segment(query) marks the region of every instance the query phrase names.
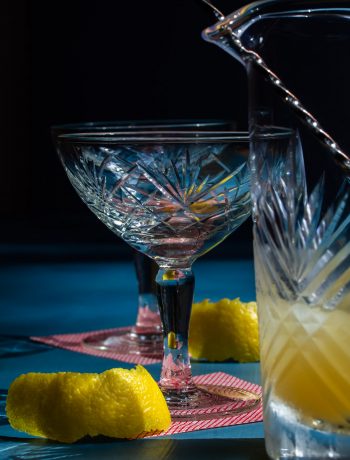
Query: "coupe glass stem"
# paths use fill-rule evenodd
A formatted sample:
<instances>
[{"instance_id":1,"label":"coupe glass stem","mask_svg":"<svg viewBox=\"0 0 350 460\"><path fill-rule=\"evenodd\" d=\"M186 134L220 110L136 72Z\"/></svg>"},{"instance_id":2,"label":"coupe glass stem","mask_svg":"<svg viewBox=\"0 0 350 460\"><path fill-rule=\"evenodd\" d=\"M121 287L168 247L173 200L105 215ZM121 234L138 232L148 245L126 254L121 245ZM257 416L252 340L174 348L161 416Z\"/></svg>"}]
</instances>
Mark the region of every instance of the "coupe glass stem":
<instances>
[{"instance_id":1,"label":"coupe glass stem","mask_svg":"<svg viewBox=\"0 0 350 460\"><path fill-rule=\"evenodd\" d=\"M158 301L163 327L164 341L164 354L160 382L160 387L169 405L174 404L186 404L196 395L197 391L193 382L192 377L189 353L188 352L188 342L189 324L192 305L195 281L191 268L176 269L164 268L160 268L156 277Z\"/></svg>"},{"instance_id":2,"label":"coupe glass stem","mask_svg":"<svg viewBox=\"0 0 350 460\"><path fill-rule=\"evenodd\" d=\"M156 292L156 284L155 279L158 268L155 262L143 254L135 250L134 253L134 261L138 284L138 309L136 323L131 332L135 336L142 336L147 335L149 336L161 334L162 329Z\"/></svg>"}]
</instances>

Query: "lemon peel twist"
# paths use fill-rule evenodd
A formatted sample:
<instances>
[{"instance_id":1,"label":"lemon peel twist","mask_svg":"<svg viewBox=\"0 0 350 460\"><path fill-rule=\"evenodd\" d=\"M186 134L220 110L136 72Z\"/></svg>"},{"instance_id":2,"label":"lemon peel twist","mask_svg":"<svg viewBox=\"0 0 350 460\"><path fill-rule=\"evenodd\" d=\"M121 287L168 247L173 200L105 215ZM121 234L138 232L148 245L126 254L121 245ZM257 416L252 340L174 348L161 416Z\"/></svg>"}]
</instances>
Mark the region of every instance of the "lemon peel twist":
<instances>
[{"instance_id":1,"label":"lemon peel twist","mask_svg":"<svg viewBox=\"0 0 350 460\"><path fill-rule=\"evenodd\" d=\"M100 374L88 373L61 372L57 373L30 373L21 375L13 381L9 389L6 405L6 410L10 425L15 429L36 436L43 437L67 443L72 443L87 435L94 436L101 435L118 438L133 438L144 432L160 431L169 428L171 421L170 414L163 396L157 384L147 370L141 366L129 370L120 368L108 370Z\"/></svg>"},{"instance_id":2,"label":"lemon peel twist","mask_svg":"<svg viewBox=\"0 0 350 460\"><path fill-rule=\"evenodd\" d=\"M209 361L221 361L232 359L241 362L250 362L259 361L259 338L257 312L257 306L256 302L241 302L239 298L233 299L224 298L216 302L212 302L208 299L193 304L190 323L189 340L189 351L191 356L195 359L206 359Z\"/></svg>"}]
</instances>

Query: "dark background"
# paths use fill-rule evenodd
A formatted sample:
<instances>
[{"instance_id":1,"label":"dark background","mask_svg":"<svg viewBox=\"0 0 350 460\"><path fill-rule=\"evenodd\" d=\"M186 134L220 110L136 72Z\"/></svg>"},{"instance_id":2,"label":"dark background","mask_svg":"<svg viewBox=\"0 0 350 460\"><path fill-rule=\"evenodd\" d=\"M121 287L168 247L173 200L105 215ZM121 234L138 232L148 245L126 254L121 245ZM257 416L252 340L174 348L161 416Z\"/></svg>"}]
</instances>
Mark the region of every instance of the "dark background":
<instances>
[{"instance_id":1,"label":"dark background","mask_svg":"<svg viewBox=\"0 0 350 460\"><path fill-rule=\"evenodd\" d=\"M66 257L130 257L129 247L106 228L82 203L69 183L55 153L50 137L50 126L59 123L105 120L132 120L172 118L220 118L235 119L240 130L247 128L247 82L244 68L226 53L201 39L201 31L216 21L212 13L197 0L49 0L6 0L1 3L0 26L0 95L1 132L0 231L1 254L5 255L11 250L11 257L38 257L49 250ZM249 221L205 257L239 257L251 255L251 225ZM228 14L247 2L234 0L219 0L213 3Z\"/></svg>"}]
</instances>

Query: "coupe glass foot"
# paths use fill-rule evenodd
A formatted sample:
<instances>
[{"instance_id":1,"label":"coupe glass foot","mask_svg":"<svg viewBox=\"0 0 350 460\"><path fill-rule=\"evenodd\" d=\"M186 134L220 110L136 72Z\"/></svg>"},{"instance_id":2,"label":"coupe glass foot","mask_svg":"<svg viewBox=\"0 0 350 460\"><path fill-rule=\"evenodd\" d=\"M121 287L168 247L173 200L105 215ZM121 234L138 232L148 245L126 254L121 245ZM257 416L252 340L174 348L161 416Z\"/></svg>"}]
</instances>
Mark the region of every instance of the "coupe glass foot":
<instances>
[{"instance_id":1,"label":"coupe glass foot","mask_svg":"<svg viewBox=\"0 0 350 460\"><path fill-rule=\"evenodd\" d=\"M215 385L197 385L194 389L189 392L185 392L182 390L169 390L163 391L166 400L171 414L172 420L203 420L217 418L231 417L231 416L250 411L257 408L261 401L261 396L253 392L234 387Z\"/></svg>"},{"instance_id":2,"label":"coupe glass foot","mask_svg":"<svg viewBox=\"0 0 350 460\"><path fill-rule=\"evenodd\" d=\"M111 332L98 333L90 336L83 340L83 344L87 347L99 350L107 351L112 353L125 354L135 354L150 357L157 359L162 359L163 355L163 337L161 333L157 334L158 333L137 333L133 332L133 328L123 329L125 330L114 332L111 336Z\"/></svg>"}]
</instances>

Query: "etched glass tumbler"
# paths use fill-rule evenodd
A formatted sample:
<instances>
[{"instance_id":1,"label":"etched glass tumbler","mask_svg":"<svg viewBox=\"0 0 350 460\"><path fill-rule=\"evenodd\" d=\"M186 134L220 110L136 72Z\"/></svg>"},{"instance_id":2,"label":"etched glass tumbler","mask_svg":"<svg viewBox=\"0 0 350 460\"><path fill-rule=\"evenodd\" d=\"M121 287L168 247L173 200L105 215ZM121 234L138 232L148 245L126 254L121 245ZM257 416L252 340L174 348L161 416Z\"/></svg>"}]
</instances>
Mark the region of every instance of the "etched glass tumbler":
<instances>
[{"instance_id":1,"label":"etched glass tumbler","mask_svg":"<svg viewBox=\"0 0 350 460\"><path fill-rule=\"evenodd\" d=\"M209 388L197 387L192 378L188 346L188 331L194 288L194 276L191 268L194 261L217 245L239 226L251 213L250 190L250 173L247 164L249 149L249 139L246 133L193 131L171 131L115 132L62 134L56 139L57 148L68 176L81 198L96 215L113 231L133 247L147 255L157 262L159 269L156 279L164 339L164 355L160 381L160 386L171 410L173 418L208 418L207 408L214 405L217 413L230 414L251 409L259 402L259 396L233 389L231 393L227 388L213 385Z\"/></svg>"},{"instance_id":2,"label":"etched glass tumbler","mask_svg":"<svg viewBox=\"0 0 350 460\"><path fill-rule=\"evenodd\" d=\"M350 185L344 171L330 162L325 169L320 162L309 170L305 170L302 142L297 131L271 128L270 133L253 135L251 160L254 233L254 251L261 348L261 364L264 394L264 420L266 447L272 459L288 458L350 458L350 215Z\"/></svg>"},{"instance_id":3,"label":"etched glass tumbler","mask_svg":"<svg viewBox=\"0 0 350 460\"><path fill-rule=\"evenodd\" d=\"M350 268L350 233L349 198L350 152L349 118L350 94L348 77L350 45L350 0L262 0L244 6L225 17L221 14L219 21L202 33L205 39L219 46L244 65L247 71L249 92L249 123L251 139L251 158L255 264L261 347L261 363L264 393L264 422L267 451L272 459L289 458L350 458Z\"/></svg>"}]
</instances>

